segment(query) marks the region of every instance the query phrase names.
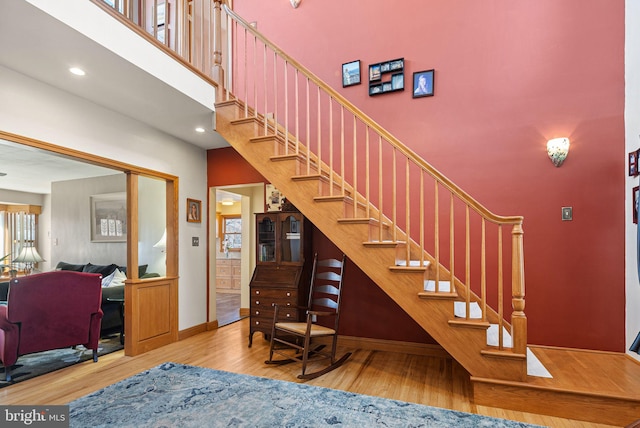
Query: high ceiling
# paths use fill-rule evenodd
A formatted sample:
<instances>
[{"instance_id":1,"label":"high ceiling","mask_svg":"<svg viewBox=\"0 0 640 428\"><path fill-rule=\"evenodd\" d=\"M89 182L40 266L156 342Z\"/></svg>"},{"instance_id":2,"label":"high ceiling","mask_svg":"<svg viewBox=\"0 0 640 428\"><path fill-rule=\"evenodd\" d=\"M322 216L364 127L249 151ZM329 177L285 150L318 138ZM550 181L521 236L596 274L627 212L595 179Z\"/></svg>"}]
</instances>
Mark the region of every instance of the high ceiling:
<instances>
[{"instance_id":1,"label":"high ceiling","mask_svg":"<svg viewBox=\"0 0 640 428\"><path fill-rule=\"evenodd\" d=\"M0 0L0 65L8 68L130 117L184 141L205 149L229 146L227 142L214 132L196 133L195 126L211 125L213 106L206 107L93 41L23 0ZM82 164L32 149L22 150L0 142L0 171L9 174L0 178L0 188L46 193L51 181L77 178L81 175L90 176L103 175L111 171ZM69 64L80 64L88 71L81 84L68 72Z\"/></svg>"}]
</instances>

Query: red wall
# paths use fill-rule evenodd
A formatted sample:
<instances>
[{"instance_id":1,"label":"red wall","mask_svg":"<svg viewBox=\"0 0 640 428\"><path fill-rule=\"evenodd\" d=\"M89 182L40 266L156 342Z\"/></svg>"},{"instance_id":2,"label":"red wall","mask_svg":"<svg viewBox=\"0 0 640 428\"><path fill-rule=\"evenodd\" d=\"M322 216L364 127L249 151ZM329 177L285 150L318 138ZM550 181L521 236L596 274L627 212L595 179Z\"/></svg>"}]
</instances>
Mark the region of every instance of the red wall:
<instances>
[{"instance_id":1,"label":"red wall","mask_svg":"<svg viewBox=\"0 0 640 428\"><path fill-rule=\"evenodd\" d=\"M526 312L529 322L529 343L617 351L624 351L624 2L603 0L543 0L519 2L508 0L407 0L398 5L384 0L305 0L294 10L287 1L235 0L236 11L248 21L257 21L258 30L319 76L491 210L500 215L523 215L525 232ZM408 87L413 72L435 68L435 97L413 99L409 90L369 98L366 83L368 64L399 58L405 58L405 80ZM572 141L569 157L561 168L554 167L545 153L546 140L565 135ZM341 64L361 59L364 84L341 88ZM574 221L561 221L562 206L573 206Z\"/></svg>"}]
</instances>

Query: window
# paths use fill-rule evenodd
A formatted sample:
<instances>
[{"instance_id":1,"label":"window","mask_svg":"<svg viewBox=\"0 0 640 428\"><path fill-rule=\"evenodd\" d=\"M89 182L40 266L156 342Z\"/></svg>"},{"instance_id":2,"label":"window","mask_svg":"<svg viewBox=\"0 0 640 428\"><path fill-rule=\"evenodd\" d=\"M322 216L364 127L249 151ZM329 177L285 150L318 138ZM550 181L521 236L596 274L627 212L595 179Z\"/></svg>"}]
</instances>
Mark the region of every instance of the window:
<instances>
[{"instance_id":1,"label":"window","mask_svg":"<svg viewBox=\"0 0 640 428\"><path fill-rule=\"evenodd\" d=\"M220 251L226 253L230 251L240 251L241 247L242 229L242 223L241 216L237 215L221 215L221 228L222 232L220 241L221 245Z\"/></svg>"},{"instance_id":2,"label":"window","mask_svg":"<svg viewBox=\"0 0 640 428\"><path fill-rule=\"evenodd\" d=\"M12 205L0 205L0 274L4 274L9 269L23 270L27 267L32 268L24 263L12 263L12 260L16 258L24 247L37 247L37 233L38 215L42 207L36 206Z\"/></svg>"}]
</instances>

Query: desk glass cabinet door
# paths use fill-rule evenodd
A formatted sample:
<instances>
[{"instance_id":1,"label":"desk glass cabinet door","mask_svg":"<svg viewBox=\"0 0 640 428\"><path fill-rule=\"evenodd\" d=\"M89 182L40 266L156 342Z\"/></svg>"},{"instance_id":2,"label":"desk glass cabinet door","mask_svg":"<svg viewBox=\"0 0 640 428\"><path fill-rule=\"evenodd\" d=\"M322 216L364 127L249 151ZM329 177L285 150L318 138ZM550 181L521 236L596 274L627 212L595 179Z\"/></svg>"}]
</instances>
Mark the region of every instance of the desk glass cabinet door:
<instances>
[{"instance_id":1,"label":"desk glass cabinet door","mask_svg":"<svg viewBox=\"0 0 640 428\"><path fill-rule=\"evenodd\" d=\"M257 259L258 263L272 263L276 261L276 234L277 216L275 215L262 214L257 217Z\"/></svg>"}]
</instances>

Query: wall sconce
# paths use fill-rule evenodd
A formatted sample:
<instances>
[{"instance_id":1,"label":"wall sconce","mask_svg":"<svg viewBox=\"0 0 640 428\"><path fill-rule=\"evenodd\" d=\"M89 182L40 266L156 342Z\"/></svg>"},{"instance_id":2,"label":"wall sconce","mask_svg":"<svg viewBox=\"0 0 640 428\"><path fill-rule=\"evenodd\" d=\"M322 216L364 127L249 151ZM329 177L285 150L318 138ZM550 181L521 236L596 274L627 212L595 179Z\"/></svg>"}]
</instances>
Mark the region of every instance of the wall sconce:
<instances>
[{"instance_id":1,"label":"wall sconce","mask_svg":"<svg viewBox=\"0 0 640 428\"><path fill-rule=\"evenodd\" d=\"M552 162L556 167L560 167L567 157L570 145L570 139L563 137L559 138L552 139L547 142L547 151L548 155Z\"/></svg>"},{"instance_id":2,"label":"wall sconce","mask_svg":"<svg viewBox=\"0 0 640 428\"><path fill-rule=\"evenodd\" d=\"M298 7L302 0L290 0L290 2L292 6L294 9Z\"/></svg>"}]
</instances>

